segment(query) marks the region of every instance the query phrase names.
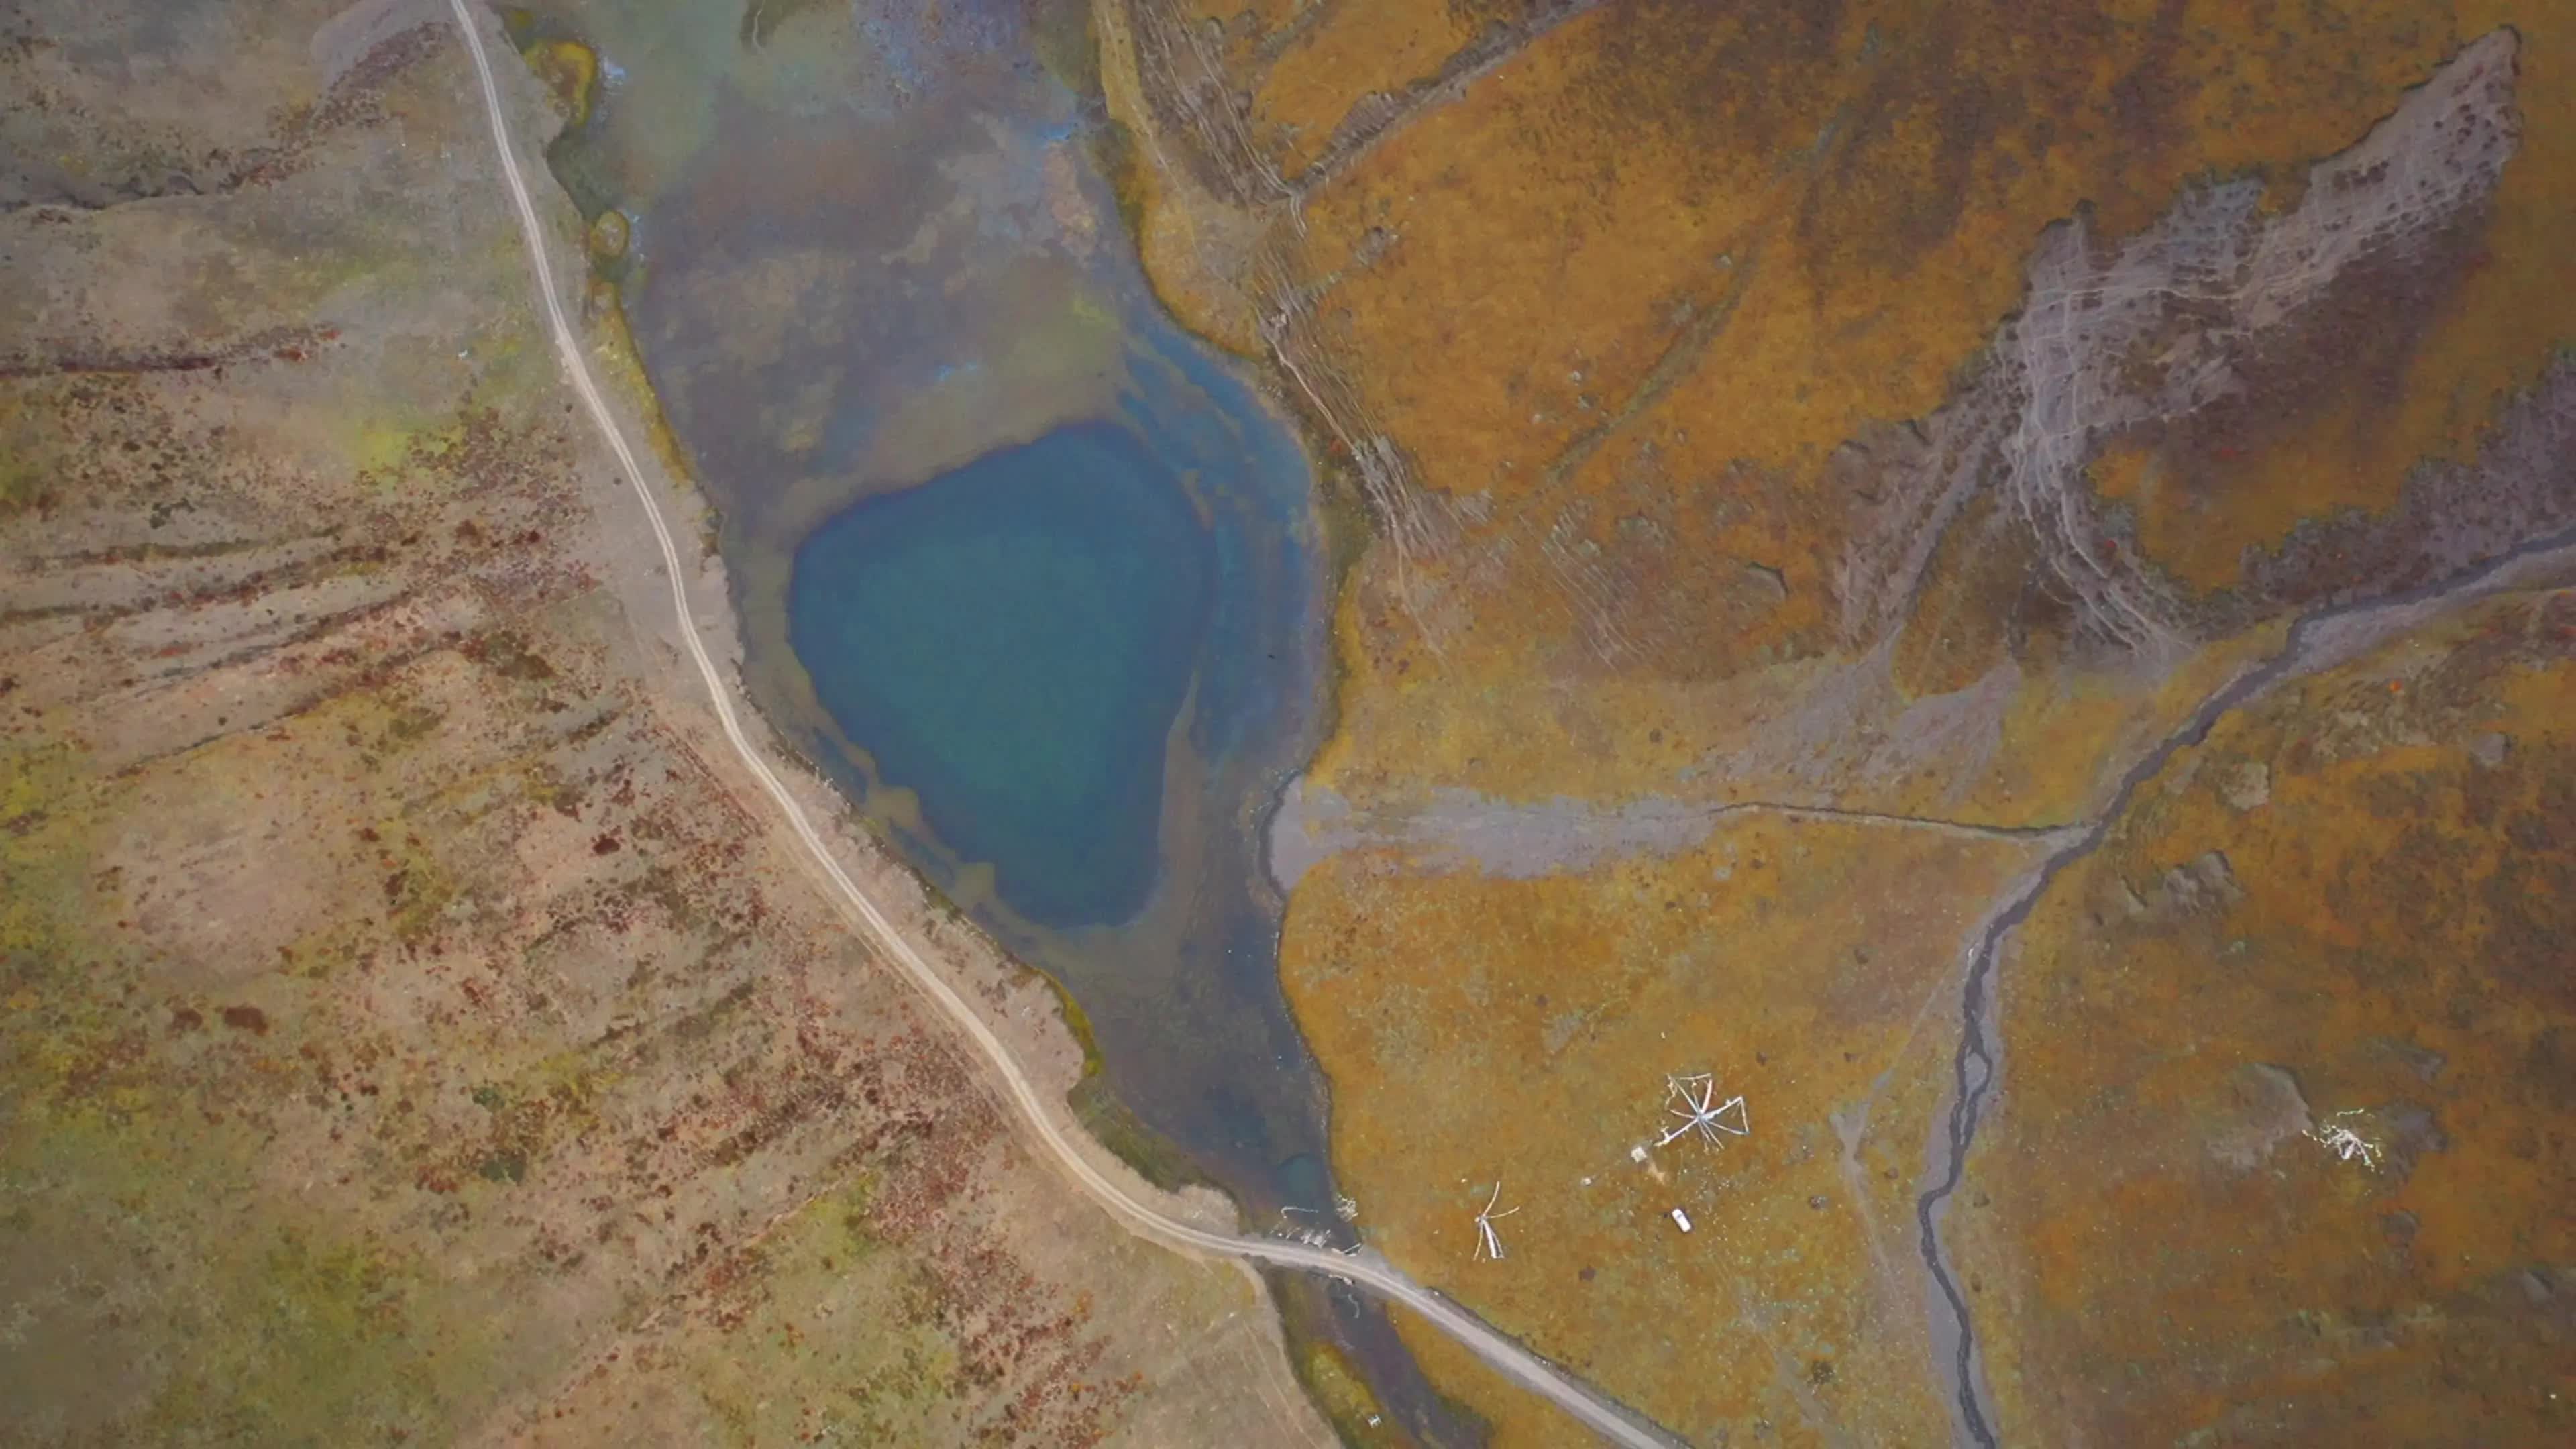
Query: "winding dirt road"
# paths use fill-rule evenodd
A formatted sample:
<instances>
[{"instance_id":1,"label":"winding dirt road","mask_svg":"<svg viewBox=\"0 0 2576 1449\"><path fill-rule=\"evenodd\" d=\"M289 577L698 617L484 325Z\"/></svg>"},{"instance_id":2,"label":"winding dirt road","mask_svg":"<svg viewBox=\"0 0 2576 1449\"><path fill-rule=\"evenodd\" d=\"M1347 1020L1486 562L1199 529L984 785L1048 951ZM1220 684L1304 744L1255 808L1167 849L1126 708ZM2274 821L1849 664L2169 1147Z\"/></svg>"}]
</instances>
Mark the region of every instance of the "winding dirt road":
<instances>
[{"instance_id":1,"label":"winding dirt road","mask_svg":"<svg viewBox=\"0 0 2576 1449\"><path fill-rule=\"evenodd\" d=\"M1070 1181L1132 1233L1178 1250L1231 1257L1336 1276L1413 1311L1510 1378L1552 1401L1607 1440L1637 1449L1663 1449L1681 1442L1590 1390L1462 1307L1413 1282L1373 1252L1351 1257L1280 1240L1217 1234L1171 1218L1135 1198L1084 1155L1003 1042L849 877L793 795L753 745L740 721L729 687L702 641L685 589L682 564L671 530L638 460L603 399L560 302L537 213L518 163L486 46L465 0L448 0L478 74L485 109L564 371L601 435L617 457L658 539L681 637L731 746L867 933L970 1042L1003 1085L1023 1124Z\"/></svg>"}]
</instances>

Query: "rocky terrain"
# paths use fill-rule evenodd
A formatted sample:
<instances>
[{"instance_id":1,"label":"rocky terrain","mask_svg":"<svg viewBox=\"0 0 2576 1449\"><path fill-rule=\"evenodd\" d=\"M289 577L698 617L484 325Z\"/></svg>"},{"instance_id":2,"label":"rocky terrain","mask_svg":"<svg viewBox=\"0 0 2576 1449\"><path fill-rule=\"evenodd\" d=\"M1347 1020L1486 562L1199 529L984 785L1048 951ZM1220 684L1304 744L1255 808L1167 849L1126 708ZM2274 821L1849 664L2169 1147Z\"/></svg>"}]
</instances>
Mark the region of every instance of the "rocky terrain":
<instances>
[{"instance_id":1,"label":"rocky terrain","mask_svg":"<svg viewBox=\"0 0 2576 1449\"><path fill-rule=\"evenodd\" d=\"M2576 271L2576 8L2554 3L1700 5L1674 0L1100 0L1103 68L1147 265L1176 314L1265 365L1303 409L1345 540L1336 732L1274 826L1289 997L1334 1088L1335 1169L1378 1248L1696 1444L2558 1444L2576 1433L2576 1060ZM1508 1444L1565 1442L1574 1431L1417 1336ZM1691 1132L1671 1079L1706 1073L1751 1131Z\"/></svg>"},{"instance_id":2,"label":"rocky terrain","mask_svg":"<svg viewBox=\"0 0 2576 1449\"><path fill-rule=\"evenodd\" d=\"M1249 1274L1140 1246L1033 1159L931 1012L857 943L715 731L633 495L560 382L465 55L444 5L110 3L19 6L0 22L0 1076L0 1390L10 1443L1309 1443L1329 1438L1286 1367L1273 1311ZM1054 1004L854 830L837 844L847 866L927 940L1060 1091L1084 1069ZM580 54L544 51L501 77L526 167L586 80ZM582 304L594 366L626 382L619 407L650 421L609 287ZM580 276L580 218L549 193L560 268ZM712 639L729 629L713 558L690 584ZM655 465L678 517L701 512Z\"/></svg>"}]
</instances>

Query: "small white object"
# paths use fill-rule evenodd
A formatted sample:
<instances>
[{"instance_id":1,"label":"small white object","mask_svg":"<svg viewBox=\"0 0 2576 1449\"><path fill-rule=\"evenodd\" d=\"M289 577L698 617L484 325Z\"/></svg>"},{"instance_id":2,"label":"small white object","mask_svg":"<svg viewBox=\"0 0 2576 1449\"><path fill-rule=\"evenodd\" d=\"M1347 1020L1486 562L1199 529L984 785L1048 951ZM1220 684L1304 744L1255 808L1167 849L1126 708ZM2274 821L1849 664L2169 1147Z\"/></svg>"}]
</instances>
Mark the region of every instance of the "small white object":
<instances>
[{"instance_id":1,"label":"small white object","mask_svg":"<svg viewBox=\"0 0 2576 1449\"><path fill-rule=\"evenodd\" d=\"M1486 1209L1476 1214L1475 1223L1479 1238L1475 1256L1480 1259L1501 1260L1505 1254L1500 1240L1492 1221L1518 1212L1518 1207L1498 1212L1494 1210L1499 1200L1500 1184L1499 1179L1495 1184Z\"/></svg>"},{"instance_id":2,"label":"small white object","mask_svg":"<svg viewBox=\"0 0 2576 1449\"><path fill-rule=\"evenodd\" d=\"M1692 1231L1693 1226L1690 1218L1682 1208L1677 1206L1670 1209L1670 1216L1680 1231L1686 1234Z\"/></svg>"},{"instance_id":3,"label":"small white object","mask_svg":"<svg viewBox=\"0 0 2576 1449\"><path fill-rule=\"evenodd\" d=\"M2303 1134L2321 1145L2343 1162L2359 1162L2366 1170L2377 1172L2383 1149L2339 1121L2360 1116L2357 1108L2337 1113L2328 1123L2310 1127Z\"/></svg>"},{"instance_id":4,"label":"small white object","mask_svg":"<svg viewBox=\"0 0 2576 1449\"><path fill-rule=\"evenodd\" d=\"M1632 1146L1630 1154L1632 1162L1641 1163L1646 1161L1648 1154L1647 1148L1641 1144Z\"/></svg>"},{"instance_id":5,"label":"small white object","mask_svg":"<svg viewBox=\"0 0 2576 1449\"><path fill-rule=\"evenodd\" d=\"M1680 1125L1667 1129L1655 1145L1663 1147L1685 1136L1696 1134L1712 1146L1722 1145L1722 1135L1749 1136L1749 1118L1743 1096L1737 1096L1720 1103L1714 1101L1714 1078L1710 1073L1668 1077L1668 1115L1680 1120Z\"/></svg>"}]
</instances>

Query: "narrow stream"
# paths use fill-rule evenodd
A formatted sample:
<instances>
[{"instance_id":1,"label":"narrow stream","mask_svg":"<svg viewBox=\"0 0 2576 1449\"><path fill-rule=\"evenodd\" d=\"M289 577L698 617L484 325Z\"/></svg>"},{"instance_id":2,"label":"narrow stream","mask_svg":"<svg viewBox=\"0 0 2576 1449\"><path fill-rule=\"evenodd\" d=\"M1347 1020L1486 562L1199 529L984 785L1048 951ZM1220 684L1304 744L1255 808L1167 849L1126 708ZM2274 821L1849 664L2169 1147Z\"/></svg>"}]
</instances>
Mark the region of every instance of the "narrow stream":
<instances>
[{"instance_id":1,"label":"narrow stream","mask_svg":"<svg viewBox=\"0 0 2576 1449\"><path fill-rule=\"evenodd\" d=\"M2512 587L2524 564L2552 560L2557 578L2576 563L2576 530L2560 530L2528 539L2431 582L2317 608L2294 621L2277 652L2224 683L2123 773L2105 805L2071 842L2045 857L1998 902L1973 939L1962 980L1960 1043L1954 1052L1951 1090L1928 1143L1925 1188L1916 1202L1917 1246L1938 1301L1931 1305L1935 1349L1951 1371L1954 1420L1960 1439L1991 1449L2000 1443L1972 1310L1940 1233L1950 1205L1963 1183L1974 1138L2001 1079L2002 1035L1994 978L2004 946L2060 875L2098 850L2125 817L2136 793L2163 773L2182 751L2200 747L2221 718L2256 703L2285 681L2334 667L2431 614Z\"/></svg>"}]
</instances>

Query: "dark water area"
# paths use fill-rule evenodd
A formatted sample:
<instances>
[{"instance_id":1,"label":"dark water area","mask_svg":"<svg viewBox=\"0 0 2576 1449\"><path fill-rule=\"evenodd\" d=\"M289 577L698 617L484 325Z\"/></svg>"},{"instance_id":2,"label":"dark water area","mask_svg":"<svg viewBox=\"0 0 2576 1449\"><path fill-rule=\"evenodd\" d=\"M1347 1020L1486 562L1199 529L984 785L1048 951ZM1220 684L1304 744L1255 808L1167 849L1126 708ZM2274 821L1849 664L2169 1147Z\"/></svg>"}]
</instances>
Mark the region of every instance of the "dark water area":
<instances>
[{"instance_id":1,"label":"dark water area","mask_svg":"<svg viewBox=\"0 0 2576 1449\"><path fill-rule=\"evenodd\" d=\"M1092 155L1105 132L1080 0L821 0L744 12L700 4L558 0L534 22L596 48L602 81L589 118L549 152L558 178L588 213L614 206L630 239L611 274L642 363L702 489L743 629L742 677L755 702L909 862L1018 957L1060 982L1087 1022L1111 1125L1228 1191L1258 1228L1292 1205L1334 1224L1323 1082L1286 1008L1276 972L1281 909L1258 844L1278 791L1318 744L1330 608L1312 471L1290 429L1235 366L1171 324L1150 294ZM1375 1307L1314 1279L1274 1278L1293 1339L1339 1344L1395 1419L1427 1442L1467 1442Z\"/></svg>"},{"instance_id":2,"label":"dark water area","mask_svg":"<svg viewBox=\"0 0 2576 1449\"><path fill-rule=\"evenodd\" d=\"M1145 442L1116 425L1073 423L898 493L867 497L826 522L797 548L788 591L789 641L826 711L873 755L881 778L919 794L926 828L960 857L992 864L998 896L1029 922L1055 928L1120 922L1139 912L1155 879L1166 737L1188 686L1209 610L1209 539L1178 479Z\"/></svg>"}]
</instances>

